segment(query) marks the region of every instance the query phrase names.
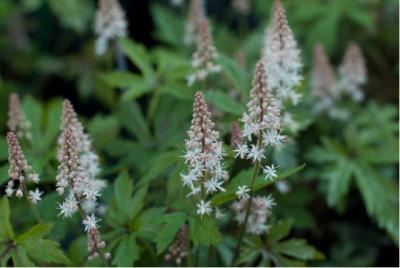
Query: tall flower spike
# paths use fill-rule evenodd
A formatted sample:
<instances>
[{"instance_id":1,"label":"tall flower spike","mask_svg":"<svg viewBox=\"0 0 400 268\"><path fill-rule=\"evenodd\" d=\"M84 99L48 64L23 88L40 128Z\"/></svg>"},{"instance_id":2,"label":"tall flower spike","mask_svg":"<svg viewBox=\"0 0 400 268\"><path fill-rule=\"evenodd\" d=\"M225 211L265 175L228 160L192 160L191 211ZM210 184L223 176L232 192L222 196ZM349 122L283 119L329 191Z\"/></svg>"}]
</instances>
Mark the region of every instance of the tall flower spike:
<instances>
[{"instance_id":1,"label":"tall flower spike","mask_svg":"<svg viewBox=\"0 0 400 268\"><path fill-rule=\"evenodd\" d=\"M30 140L31 139L31 135L29 130L31 125L31 124L26 118L22 110L20 103L19 96L14 93L10 95L9 102L8 120L7 124L9 131L10 131L16 134L18 138L22 139L23 138Z\"/></svg>"},{"instance_id":2,"label":"tall flower spike","mask_svg":"<svg viewBox=\"0 0 400 268\"><path fill-rule=\"evenodd\" d=\"M184 156L187 167L187 174L181 174L184 187L187 186L192 190L189 195L198 196L201 200L198 204L198 215L210 214L212 210L210 203L205 201L208 195L220 191L225 191L222 186L223 182L228 179L228 173L224 170L221 162L223 155L223 145L219 138L219 133L214 129L215 125L211 120L211 114L205 101L203 94L200 92L196 92L193 108L193 117L190 129L188 132L188 138L185 142L186 152Z\"/></svg>"},{"instance_id":3,"label":"tall flower spike","mask_svg":"<svg viewBox=\"0 0 400 268\"><path fill-rule=\"evenodd\" d=\"M101 55L105 53L107 49L109 40L119 37L125 37L127 34L127 28L128 24L126 20L124 11L117 0L99 0L98 8L95 19L94 29L96 36L97 34L95 53Z\"/></svg>"},{"instance_id":4,"label":"tall flower spike","mask_svg":"<svg viewBox=\"0 0 400 268\"><path fill-rule=\"evenodd\" d=\"M191 0L190 2L188 18L186 24L186 26L184 38L184 42L186 45L190 45L194 43L195 42L199 27L199 20L205 17L204 2L203 0Z\"/></svg>"},{"instance_id":5,"label":"tall flower spike","mask_svg":"<svg viewBox=\"0 0 400 268\"><path fill-rule=\"evenodd\" d=\"M16 197L21 198L25 194L31 203L35 204L42 199L41 198L42 193L37 188L35 191L31 191L27 192L27 187L26 183L30 181L36 184L39 183L39 178L38 174L34 173L31 166L28 163L24 155L20 146L17 138L14 133L8 132L7 136L8 150L8 155L9 167L8 174L11 179L8 183L5 191L7 196L11 197L15 193Z\"/></svg>"},{"instance_id":6,"label":"tall flower spike","mask_svg":"<svg viewBox=\"0 0 400 268\"><path fill-rule=\"evenodd\" d=\"M248 112L243 114L243 116L241 120L244 124L242 135L245 140L241 146L236 151L241 158L253 158L254 161L264 157L261 155L263 148L267 145L279 145L283 137L280 133L281 126L280 119L280 111L278 106L270 89L268 88L265 73L264 63L260 60L256 65L254 73L254 77L250 94L250 99L247 105ZM255 146L253 144L251 149L247 147L247 142L252 142L254 137L256 137L262 140L260 146Z\"/></svg>"},{"instance_id":7,"label":"tall flower spike","mask_svg":"<svg viewBox=\"0 0 400 268\"><path fill-rule=\"evenodd\" d=\"M236 121L235 121L231 123L231 145L230 143L231 148L236 149L237 149L240 144L242 144L243 140L238 122Z\"/></svg>"},{"instance_id":8,"label":"tall flower spike","mask_svg":"<svg viewBox=\"0 0 400 268\"><path fill-rule=\"evenodd\" d=\"M100 172L99 161L98 157L93 148L89 136L85 133L82 125L79 121L76 113L73 108L72 104L66 99L63 104L63 109L61 127L61 131L64 132L68 129L71 130L72 134L74 137L74 142L76 143L77 153L79 161L83 174L87 181L91 183L93 191L100 192L105 186L104 181L97 179ZM64 135L60 135L58 142L59 144L58 157L60 161L63 153L64 147L63 145L65 141ZM86 212L92 212L96 204L91 200L87 200L83 205Z\"/></svg>"},{"instance_id":9,"label":"tall flower spike","mask_svg":"<svg viewBox=\"0 0 400 268\"><path fill-rule=\"evenodd\" d=\"M191 86L197 81L204 81L209 75L220 72L221 69L219 65L214 62L218 56L218 52L213 44L213 39L208 21L205 17L199 20L199 31L197 35L197 51L193 54L192 63L192 67L194 71L188 78L188 85Z\"/></svg>"},{"instance_id":10,"label":"tall flower spike","mask_svg":"<svg viewBox=\"0 0 400 268\"><path fill-rule=\"evenodd\" d=\"M168 251L168 252L165 256L165 260L168 261L173 260L177 265L181 265L183 260L187 255L188 254L186 244L188 233L188 226L184 223L180 228L173 244L169 246Z\"/></svg>"},{"instance_id":11,"label":"tall flower spike","mask_svg":"<svg viewBox=\"0 0 400 268\"><path fill-rule=\"evenodd\" d=\"M272 22L267 29L263 54L264 61L266 68L266 75L269 87L271 88L276 95L279 102L282 103L289 100L293 105L297 105L300 99L301 95L293 89L298 85L302 79L301 73L302 65L300 55L300 51L297 47L297 44L292 31L289 27L285 12L279 0L275 0L273 9Z\"/></svg>"},{"instance_id":12,"label":"tall flower spike","mask_svg":"<svg viewBox=\"0 0 400 268\"><path fill-rule=\"evenodd\" d=\"M350 95L353 100L357 102L362 101L364 97L363 92L361 88L367 81L367 72L365 64L365 61L360 48L357 43L351 42L348 47L346 51L345 55L339 68L339 74L340 78L339 83L339 89L343 91L346 94Z\"/></svg>"},{"instance_id":13,"label":"tall flower spike","mask_svg":"<svg viewBox=\"0 0 400 268\"><path fill-rule=\"evenodd\" d=\"M232 6L235 11L240 14L246 16L244 15L248 15L250 12L251 7L250 4L250 0L232 0Z\"/></svg>"},{"instance_id":14,"label":"tall flower spike","mask_svg":"<svg viewBox=\"0 0 400 268\"><path fill-rule=\"evenodd\" d=\"M267 197L256 197L251 200L250 214L249 215L248 222L246 226L246 231L249 233L258 235L268 232L268 227L266 224L267 221L272 212L271 211L272 207L276 205L274 199L270 196ZM232 204L232 208L235 213L235 220L240 224L244 223L245 217L246 209L249 199L243 198L238 201Z\"/></svg>"},{"instance_id":15,"label":"tall flower spike","mask_svg":"<svg viewBox=\"0 0 400 268\"><path fill-rule=\"evenodd\" d=\"M332 107L333 103L337 96L336 87L336 83L333 72L332 67L326 54L321 44L317 44L314 49L314 55L312 68L311 81L311 95L315 98L316 102L314 109L316 113L329 110Z\"/></svg>"}]
</instances>

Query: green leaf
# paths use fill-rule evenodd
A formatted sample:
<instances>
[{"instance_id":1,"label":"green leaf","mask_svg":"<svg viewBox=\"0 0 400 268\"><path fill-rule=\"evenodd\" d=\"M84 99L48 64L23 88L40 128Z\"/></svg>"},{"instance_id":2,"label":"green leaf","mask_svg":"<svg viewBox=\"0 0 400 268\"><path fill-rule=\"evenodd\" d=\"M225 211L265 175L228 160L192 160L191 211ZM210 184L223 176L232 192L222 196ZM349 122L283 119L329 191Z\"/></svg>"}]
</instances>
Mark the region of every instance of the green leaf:
<instances>
[{"instance_id":1,"label":"green leaf","mask_svg":"<svg viewBox=\"0 0 400 268\"><path fill-rule=\"evenodd\" d=\"M60 248L59 243L46 239L42 239L32 238L22 241L21 245L26 251L29 256L35 263L37 262L41 264L70 264L69 260Z\"/></svg>"},{"instance_id":2,"label":"green leaf","mask_svg":"<svg viewBox=\"0 0 400 268\"><path fill-rule=\"evenodd\" d=\"M290 219L285 219L285 220L277 222L278 223L274 224L268 232L267 238L269 242L273 243L278 241L282 239L288 235L292 227L293 221Z\"/></svg>"},{"instance_id":3,"label":"green leaf","mask_svg":"<svg viewBox=\"0 0 400 268\"><path fill-rule=\"evenodd\" d=\"M179 156L179 152L175 151L170 151L172 152L167 152L159 154L158 154L153 158L149 164L152 168L147 171L140 181L140 184L146 183L164 174L166 170L175 164L179 159L178 154Z\"/></svg>"},{"instance_id":4,"label":"green leaf","mask_svg":"<svg viewBox=\"0 0 400 268\"><path fill-rule=\"evenodd\" d=\"M144 201L146 197L148 188L146 183L145 185L141 186L135 193L135 194L129 204L129 205L131 208L130 214L129 217L133 220L142 209L144 205Z\"/></svg>"},{"instance_id":5,"label":"green leaf","mask_svg":"<svg viewBox=\"0 0 400 268\"><path fill-rule=\"evenodd\" d=\"M131 40L127 39L119 39L118 41L124 52L127 56L132 62L132 63L136 65L146 78L146 80L150 80L154 77L154 73L152 68L152 64L150 60L151 58L149 54L143 45L136 43Z\"/></svg>"},{"instance_id":6,"label":"green leaf","mask_svg":"<svg viewBox=\"0 0 400 268\"><path fill-rule=\"evenodd\" d=\"M221 192L217 194L212 197L211 201L214 206L218 206L236 198L235 192L237 191L237 187L241 185L249 185L251 180L252 172L251 168L250 170L245 170L241 172L234 178L231 181L226 187L226 192ZM264 176L257 176L254 189L256 191L265 187L273 183L278 180L288 177L298 172L304 168L305 164L286 170L278 174L278 175L273 181L269 180L265 180Z\"/></svg>"},{"instance_id":7,"label":"green leaf","mask_svg":"<svg viewBox=\"0 0 400 268\"><path fill-rule=\"evenodd\" d=\"M204 93L206 101L211 104L220 110L224 112L230 113L230 114L238 116L242 115L242 114L244 110L242 105L238 102L233 99L228 95L220 91L208 91Z\"/></svg>"},{"instance_id":8,"label":"green leaf","mask_svg":"<svg viewBox=\"0 0 400 268\"><path fill-rule=\"evenodd\" d=\"M354 166L356 182L360 191L369 215L375 219L380 227L386 229L386 230L397 245L399 243L398 239L399 231L398 193L396 189L398 189L398 185L381 176L372 169L365 165L358 163L360 164Z\"/></svg>"},{"instance_id":9,"label":"green leaf","mask_svg":"<svg viewBox=\"0 0 400 268\"><path fill-rule=\"evenodd\" d=\"M336 206L343 197L347 195L350 187L350 181L352 173L352 166L351 161L345 158L340 158L336 165L335 165L333 170L329 173L327 175L329 179L328 194L327 198L329 206Z\"/></svg>"},{"instance_id":10,"label":"green leaf","mask_svg":"<svg viewBox=\"0 0 400 268\"><path fill-rule=\"evenodd\" d=\"M273 250L282 254L302 260L308 260L319 259L322 257L321 255L314 247L307 244L306 240L302 239L291 239L286 241L285 241L278 244L274 246Z\"/></svg>"},{"instance_id":11,"label":"green leaf","mask_svg":"<svg viewBox=\"0 0 400 268\"><path fill-rule=\"evenodd\" d=\"M35 265L30 259L24 247L19 247L18 250L13 251L12 257L14 266L19 267L34 267Z\"/></svg>"},{"instance_id":12,"label":"green leaf","mask_svg":"<svg viewBox=\"0 0 400 268\"><path fill-rule=\"evenodd\" d=\"M110 71L112 72L108 72L100 74L100 78L106 83L110 86L114 88L124 88L129 87L137 83L137 82L142 80L142 78L127 71Z\"/></svg>"},{"instance_id":13,"label":"green leaf","mask_svg":"<svg viewBox=\"0 0 400 268\"><path fill-rule=\"evenodd\" d=\"M157 235L154 240L156 242L157 250L157 255L161 254L174 239L179 229L186 219L186 215L184 213L179 212L175 213L171 213L163 216L161 221L165 223Z\"/></svg>"},{"instance_id":14,"label":"green leaf","mask_svg":"<svg viewBox=\"0 0 400 268\"><path fill-rule=\"evenodd\" d=\"M7 197L3 197L0 202L0 227L1 225L0 232L0 239L14 239L14 234L10 221L10 212L9 205Z\"/></svg>"},{"instance_id":15,"label":"green leaf","mask_svg":"<svg viewBox=\"0 0 400 268\"><path fill-rule=\"evenodd\" d=\"M121 173L118 177L114 184L114 197L116 202L116 206L117 210L122 222L128 218L130 214L131 209L132 209L130 201L131 197L133 193L133 180L125 173Z\"/></svg>"},{"instance_id":16,"label":"green leaf","mask_svg":"<svg viewBox=\"0 0 400 268\"><path fill-rule=\"evenodd\" d=\"M217 60L222 69L222 72L231 83L237 89L241 92L242 96L247 96L250 88L251 88L250 80L248 75L246 71L241 68L241 67L237 61L226 56L221 54L218 58Z\"/></svg>"},{"instance_id":17,"label":"green leaf","mask_svg":"<svg viewBox=\"0 0 400 268\"><path fill-rule=\"evenodd\" d=\"M35 239L42 238L49 233L52 228L52 224L38 223L40 224L38 224L34 226L22 235L18 236L16 241L19 243L23 243L25 241L29 239Z\"/></svg>"},{"instance_id":18,"label":"green leaf","mask_svg":"<svg viewBox=\"0 0 400 268\"><path fill-rule=\"evenodd\" d=\"M122 96L122 100L127 100L136 99L142 96L147 93L152 91L154 88L154 86L152 84L145 80L142 79L137 81L133 84L124 92Z\"/></svg>"},{"instance_id":19,"label":"green leaf","mask_svg":"<svg viewBox=\"0 0 400 268\"><path fill-rule=\"evenodd\" d=\"M202 218L198 217L191 217L189 220L190 236L193 242L196 246L201 245L208 246L212 244L217 244L222 241L222 236L219 230L218 226L218 222L213 218L209 216L203 216Z\"/></svg>"},{"instance_id":20,"label":"green leaf","mask_svg":"<svg viewBox=\"0 0 400 268\"><path fill-rule=\"evenodd\" d=\"M51 146L55 140L59 131L60 124L61 120L62 108L62 102L59 100L55 100L57 101L52 101L47 105L46 110L46 126L43 139L44 141L44 146L43 151L47 151Z\"/></svg>"},{"instance_id":21,"label":"green leaf","mask_svg":"<svg viewBox=\"0 0 400 268\"><path fill-rule=\"evenodd\" d=\"M8 148L7 143L5 138L1 137L0 138L0 161L5 160L7 159L8 155Z\"/></svg>"},{"instance_id":22,"label":"green leaf","mask_svg":"<svg viewBox=\"0 0 400 268\"><path fill-rule=\"evenodd\" d=\"M116 251L115 250L113 261L112 259L112 264L121 267L128 267L133 266L134 262L139 259L139 248L136 241L136 237L134 233L131 233L131 234L124 236L121 241L118 245Z\"/></svg>"},{"instance_id":23,"label":"green leaf","mask_svg":"<svg viewBox=\"0 0 400 268\"><path fill-rule=\"evenodd\" d=\"M160 5L151 5L151 14L157 30L156 35L157 38L162 41L175 46L182 45L183 41L183 35L184 27L182 23L180 18L174 14L168 9Z\"/></svg>"},{"instance_id":24,"label":"green leaf","mask_svg":"<svg viewBox=\"0 0 400 268\"><path fill-rule=\"evenodd\" d=\"M151 140L151 135L139 106L136 102L129 101L123 101L118 105L117 116L121 125L134 135L135 135L138 140L143 143L149 143Z\"/></svg>"}]
</instances>

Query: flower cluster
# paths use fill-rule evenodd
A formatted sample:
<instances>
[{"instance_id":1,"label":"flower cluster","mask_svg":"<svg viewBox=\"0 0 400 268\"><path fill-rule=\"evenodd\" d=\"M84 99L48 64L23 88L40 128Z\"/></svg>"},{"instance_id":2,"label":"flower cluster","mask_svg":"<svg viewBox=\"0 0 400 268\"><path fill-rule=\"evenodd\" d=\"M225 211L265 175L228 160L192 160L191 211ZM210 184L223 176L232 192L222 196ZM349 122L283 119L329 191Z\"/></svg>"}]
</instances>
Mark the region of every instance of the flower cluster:
<instances>
[{"instance_id":1,"label":"flower cluster","mask_svg":"<svg viewBox=\"0 0 400 268\"><path fill-rule=\"evenodd\" d=\"M275 203L274 199L270 196L266 197L254 197L251 202L250 212L248 220L248 223L246 227L246 232L259 235L268 231L268 226L265 224L271 214L271 210ZM235 220L240 224L244 223L246 214L246 210L249 200L250 199L242 198L241 200L236 202L232 204L232 208L235 213Z\"/></svg>"},{"instance_id":2,"label":"flower cluster","mask_svg":"<svg viewBox=\"0 0 400 268\"><path fill-rule=\"evenodd\" d=\"M101 55L105 53L107 49L109 40L119 37L125 37L127 34L127 23L124 12L119 3L118 0L99 0L99 2L95 20L94 29L97 36L96 42L96 46L95 50L96 54Z\"/></svg>"},{"instance_id":3,"label":"flower cluster","mask_svg":"<svg viewBox=\"0 0 400 268\"><path fill-rule=\"evenodd\" d=\"M253 162L260 161L264 158L264 147L268 145L274 146L278 146L284 141L284 136L280 134L281 128L280 111L278 106L271 91L267 85L267 81L265 77L265 70L263 61L259 61L256 65L254 73L254 77L250 94L250 100L247 105L248 113L244 113L241 120L244 124L242 135L244 139L243 143L238 145L238 147L235 151L237 157L244 159L252 159ZM258 144L251 144L250 148L247 143L251 143L256 136L259 141Z\"/></svg>"},{"instance_id":4,"label":"flower cluster","mask_svg":"<svg viewBox=\"0 0 400 268\"><path fill-rule=\"evenodd\" d=\"M209 75L220 72L222 68L214 62L218 56L218 52L213 44L213 39L211 33L209 24L207 19L204 17L199 20L198 24L199 30L197 34L197 49L193 56L191 64L195 72L188 76L188 85L191 86L197 81L204 81Z\"/></svg>"},{"instance_id":5,"label":"flower cluster","mask_svg":"<svg viewBox=\"0 0 400 268\"><path fill-rule=\"evenodd\" d=\"M184 42L186 45L190 45L194 43L198 32L200 19L205 18L205 15L204 4L203 0L191 0L190 3L188 18L186 24L186 26L184 38Z\"/></svg>"},{"instance_id":6,"label":"flower cluster","mask_svg":"<svg viewBox=\"0 0 400 268\"><path fill-rule=\"evenodd\" d=\"M38 174L33 172L31 167L28 163L23 153L16 136L13 132L8 132L7 136L8 150L8 155L9 167L8 174L11 179L8 183L5 192L7 196L11 197L15 191L15 196L19 198L23 197L24 193L28 195L27 197L31 203L35 204L42 199L41 198L42 193L37 187L34 192L30 190L27 194L27 189L26 182L30 181L36 184L38 184L40 180ZM19 187L16 189L13 187Z\"/></svg>"},{"instance_id":7,"label":"flower cluster","mask_svg":"<svg viewBox=\"0 0 400 268\"><path fill-rule=\"evenodd\" d=\"M297 48L297 44L292 31L288 25L288 24L285 12L279 0L275 0L273 12L272 24L267 28L265 42L264 53L264 61L266 68L265 73L269 86L276 95L277 99L281 104L286 101L290 101L293 105L297 105L300 99L301 95L293 89L295 86L299 85L302 79L301 73L302 66L300 54L300 50Z\"/></svg>"},{"instance_id":8,"label":"flower cluster","mask_svg":"<svg viewBox=\"0 0 400 268\"><path fill-rule=\"evenodd\" d=\"M173 244L169 246L168 251L168 252L165 256L165 260L168 261L173 260L177 265L181 265L182 264L182 260L186 257L188 253L186 245L188 233L188 226L184 223L180 228Z\"/></svg>"},{"instance_id":9,"label":"flower cluster","mask_svg":"<svg viewBox=\"0 0 400 268\"><path fill-rule=\"evenodd\" d=\"M249 0L232 0L232 6L234 10L238 13L243 15L247 15L249 14L251 9L250 2Z\"/></svg>"},{"instance_id":10,"label":"flower cluster","mask_svg":"<svg viewBox=\"0 0 400 268\"><path fill-rule=\"evenodd\" d=\"M337 98L336 83L333 70L331 65L329 61L321 44L317 44L314 49L314 53L312 69L311 80L311 95L316 99L316 104L314 108L316 113L319 113L324 111L328 111L332 108L334 100Z\"/></svg>"},{"instance_id":11,"label":"flower cluster","mask_svg":"<svg viewBox=\"0 0 400 268\"><path fill-rule=\"evenodd\" d=\"M99 231L98 230L98 226L97 224L99 220L93 215L89 216L87 214L86 219L82 220L85 227L85 231L87 232L87 248L89 253L88 258L88 260L96 259L96 258L100 257L100 250L104 248L107 244L105 242L101 240ZM106 260L111 258L111 254L109 252L105 252L103 256Z\"/></svg>"},{"instance_id":12,"label":"flower cluster","mask_svg":"<svg viewBox=\"0 0 400 268\"><path fill-rule=\"evenodd\" d=\"M349 47L348 47L339 69L339 83L338 88L344 93L350 96L354 101L358 102L363 100L364 96L361 87L366 83L367 79L367 73L365 63L360 47L355 43L350 43Z\"/></svg>"},{"instance_id":13,"label":"flower cluster","mask_svg":"<svg viewBox=\"0 0 400 268\"><path fill-rule=\"evenodd\" d=\"M238 122L236 121L235 121L231 123L231 137L230 144L231 148L236 149L238 148L238 145L242 144L243 140Z\"/></svg>"},{"instance_id":14,"label":"flower cluster","mask_svg":"<svg viewBox=\"0 0 400 268\"><path fill-rule=\"evenodd\" d=\"M20 102L19 98L17 94L14 93L10 95L9 102L8 120L7 124L9 131L10 131L16 134L18 138L24 138L30 140L31 138L31 134L29 130L31 125L31 124L26 118L21 108Z\"/></svg>"},{"instance_id":15,"label":"flower cluster","mask_svg":"<svg viewBox=\"0 0 400 268\"><path fill-rule=\"evenodd\" d=\"M223 144L219 139L219 133L214 128L215 124L211 120L211 114L205 101L203 94L200 92L196 92L193 108L193 117L190 129L187 133L189 138L185 141L186 154L183 156L188 169L186 174L181 174L183 185L192 189L188 196L198 196L200 200L197 213L200 215L209 214L213 211L209 202L205 201L208 194L212 194L219 191L225 191L222 185L228 178L228 174L223 168L221 162L223 155Z\"/></svg>"}]
</instances>

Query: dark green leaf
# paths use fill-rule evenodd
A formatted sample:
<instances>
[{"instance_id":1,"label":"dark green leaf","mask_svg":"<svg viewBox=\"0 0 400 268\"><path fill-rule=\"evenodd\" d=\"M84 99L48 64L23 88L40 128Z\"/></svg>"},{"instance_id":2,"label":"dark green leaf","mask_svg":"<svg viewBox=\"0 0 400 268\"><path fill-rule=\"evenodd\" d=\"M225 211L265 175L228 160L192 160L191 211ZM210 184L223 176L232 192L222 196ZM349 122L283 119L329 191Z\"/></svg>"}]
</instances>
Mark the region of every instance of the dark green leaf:
<instances>
[{"instance_id":1,"label":"dark green leaf","mask_svg":"<svg viewBox=\"0 0 400 268\"><path fill-rule=\"evenodd\" d=\"M218 226L218 222L213 218L209 216L203 216L202 218L198 217L191 217L189 220L190 236L192 240L195 245L203 245L208 246L212 244L217 244L222 241L222 236L219 230Z\"/></svg>"},{"instance_id":2,"label":"dark green leaf","mask_svg":"<svg viewBox=\"0 0 400 268\"><path fill-rule=\"evenodd\" d=\"M128 267L133 266L135 261L139 259L140 252L138 251L140 250L138 246L136 241L136 237L134 233L131 233L131 234L124 236L121 241L118 245L113 257L112 264L121 267Z\"/></svg>"},{"instance_id":3,"label":"dark green leaf","mask_svg":"<svg viewBox=\"0 0 400 268\"><path fill-rule=\"evenodd\" d=\"M186 219L186 215L184 213L178 212L176 213L172 213L165 215L162 217L162 221L164 224L155 238L154 242L155 241L157 245L157 254L161 254L174 239L179 229Z\"/></svg>"}]
</instances>

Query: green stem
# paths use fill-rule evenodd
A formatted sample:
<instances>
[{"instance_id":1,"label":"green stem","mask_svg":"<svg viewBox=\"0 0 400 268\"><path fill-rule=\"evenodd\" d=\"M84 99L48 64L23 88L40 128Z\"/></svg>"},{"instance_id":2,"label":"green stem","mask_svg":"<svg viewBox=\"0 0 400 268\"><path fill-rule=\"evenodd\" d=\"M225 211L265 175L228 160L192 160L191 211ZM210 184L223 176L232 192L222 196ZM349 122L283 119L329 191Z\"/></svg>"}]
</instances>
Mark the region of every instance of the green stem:
<instances>
[{"instance_id":1,"label":"green stem","mask_svg":"<svg viewBox=\"0 0 400 268\"><path fill-rule=\"evenodd\" d=\"M28 203L36 219L39 223L42 223L44 221L41 218L39 213L35 205L29 200L28 195L29 194L26 186L25 183L21 182L22 189L26 200Z\"/></svg>"},{"instance_id":2,"label":"green stem","mask_svg":"<svg viewBox=\"0 0 400 268\"><path fill-rule=\"evenodd\" d=\"M235 266L234 265L238 257L243 238L250 213L251 207L254 191L254 186L256 178L259 172L260 167L260 163L261 162L257 161L255 166L254 169L251 182L251 189L246 209L245 219L244 222L241 227L239 234L238 242L237 243L232 261L231 266Z\"/></svg>"}]
</instances>

